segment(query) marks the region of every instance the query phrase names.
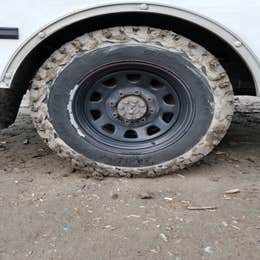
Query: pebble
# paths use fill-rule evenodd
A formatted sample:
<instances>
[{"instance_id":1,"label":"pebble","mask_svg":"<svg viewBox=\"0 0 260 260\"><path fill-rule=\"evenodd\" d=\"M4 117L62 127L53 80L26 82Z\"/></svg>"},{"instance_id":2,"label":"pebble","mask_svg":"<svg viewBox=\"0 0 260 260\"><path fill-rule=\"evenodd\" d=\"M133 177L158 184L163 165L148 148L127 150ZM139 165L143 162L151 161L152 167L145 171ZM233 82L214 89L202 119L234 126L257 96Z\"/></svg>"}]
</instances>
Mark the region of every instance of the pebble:
<instances>
[{"instance_id":1,"label":"pebble","mask_svg":"<svg viewBox=\"0 0 260 260\"><path fill-rule=\"evenodd\" d=\"M228 225L228 223L224 221L222 221L222 225L225 227L229 226Z\"/></svg>"},{"instance_id":2,"label":"pebble","mask_svg":"<svg viewBox=\"0 0 260 260\"><path fill-rule=\"evenodd\" d=\"M0 144L0 151L4 151L8 149L3 145Z\"/></svg>"},{"instance_id":3,"label":"pebble","mask_svg":"<svg viewBox=\"0 0 260 260\"><path fill-rule=\"evenodd\" d=\"M229 196L225 195L224 194L224 199L227 200L231 200L231 198Z\"/></svg>"},{"instance_id":4,"label":"pebble","mask_svg":"<svg viewBox=\"0 0 260 260\"><path fill-rule=\"evenodd\" d=\"M226 155L226 152L218 151L214 154L219 155Z\"/></svg>"},{"instance_id":5,"label":"pebble","mask_svg":"<svg viewBox=\"0 0 260 260\"><path fill-rule=\"evenodd\" d=\"M29 139L25 139L23 142L24 145L28 145L29 143Z\"/></svg>"},{"instance_id":6,"label":"pebble","mask_svg":"<svg viewBox=\"0 0 260 260\"><path fill-rule=\"evenodd\" d=\"M125 217L130 218L140 218L142 216L138 215L135 215L133 214Z\"/></svg>"},{"instance_id":7,"label":"pebble","mask_svg":"<svg viewBox=\"0 0 260 260\"><path fill-rule=\"evenodd\" d=\"M162 233L160 235L161 239L165 242L168 242L168 239L166 235Z\"/></svg>"},{"instance_id":8,"label":"pebble","mask_svg":"<svg viewBox=\"0 0 260 260\"><path fill-rule=\"evenodd\" d=\"M239 226L231 225L234 229L238 230L242 230L238 227Z\"/></svg>"},{"instance_id":9,"label":"pebble","mask_svg":"<svg viewBox=\"0 0 260 260\"><path fill-rule=\"evenodd\" d=\"M112 193L111 196L112 199L118 199L119 198L119 194L115 193Z\"/></svg>"},{"instance_id":10,"label":"pebble","mask_svg":"<svg viewBox=\"0 0 260 260\"><path fill-rule=\"evenodd\" d=\"M141 199L153 199L154 198L154 194L151 192L147 192L140 194L137 196Z\"/></svg>"},{"instance_id":11,"label":"pebble","mask_svg":"<svg viewBox=\"0 0 260 260\"><path fill-rule=\"evenodd\" d=\"M155 249L151 249L150 251L155 254L158 254L160 251L161 250Z\"/></svg>"},{"instance_id":12,"label":"pebble","mask_svg":"<svg viewBox=\"0 0 260 260\"><path fill-rule=\"evenodd\" d=\"M228 190L223 193L227 194L233 194L240 193L240 190L238 189L230 189L232 190Z\"/></svg>"},{"instance_id":13,"label":"pebble","mask_svg":"<svg viewBox=\"0 0 260 260\"><path fill-rule=\"evenodd\" d=\"M208 246L204 248L204 251L209 254L210 254L214 253L215 249L209 246Z\"/></svg>"}]
</instances>

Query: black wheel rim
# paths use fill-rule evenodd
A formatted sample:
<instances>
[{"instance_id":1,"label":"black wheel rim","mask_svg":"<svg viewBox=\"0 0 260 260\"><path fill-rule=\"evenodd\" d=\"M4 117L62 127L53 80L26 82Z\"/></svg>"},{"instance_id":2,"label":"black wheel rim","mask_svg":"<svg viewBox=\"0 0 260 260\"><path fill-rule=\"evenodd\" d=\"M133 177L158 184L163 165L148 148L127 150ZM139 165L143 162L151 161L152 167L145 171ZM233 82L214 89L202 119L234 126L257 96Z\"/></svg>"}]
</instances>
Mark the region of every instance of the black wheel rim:
<instances>
[{"instance_id":1,"label":"black wheel rim","mask_svg":"<svg viewBox=\"0 0 260 260\"><path fill-rule=\"evenodd\" d=\"M130 149L151 149L157 146L165 147L179 140L189 128L194 116L194 108L193 101L189 92L184 82L172 72L154 64L139 62L119 62L103 66L88 74L78 83L77 90L74 96L72 104L72 113L75 121L84 135L88 135L100 142L113 148Z\"/></svg>"}]
</instances>

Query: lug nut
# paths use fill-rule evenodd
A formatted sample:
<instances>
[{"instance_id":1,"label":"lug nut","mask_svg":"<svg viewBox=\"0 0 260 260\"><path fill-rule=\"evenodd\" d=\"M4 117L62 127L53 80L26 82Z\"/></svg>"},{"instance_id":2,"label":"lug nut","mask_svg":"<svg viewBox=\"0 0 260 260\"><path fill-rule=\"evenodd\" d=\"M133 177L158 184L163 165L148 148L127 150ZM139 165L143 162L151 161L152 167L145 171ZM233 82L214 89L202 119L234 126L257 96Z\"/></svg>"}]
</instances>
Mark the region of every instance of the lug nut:
<instances>
[{"instance_id":1,"label":"lug nut","mask_svg":"<svg viewBox=\"0 0 260 260\"><path fill-rule=\"evenodd\" d=\"M137 89L134 93L137 95L140 95L140 91L138 90Z\"/></svg>"},{"instance_id":2,"label":"lug nut","mask_svg":"<svg viewBox=\"0 0 260 260\"><path fill-rule=\"evenodd\" d=\"M110 103L110 107L111 105L113 107L115 104L112 100Z\"/></svg>"},{"instance_id":3,"label":"lug nut","mask_svg":"<svg viewBox=\"0 0 260 260\"><path fill-rule=\"evenodd\" d=\"M150 97L148 97L148 101L152 101L152 98Z\"/></svg>"},{"instance_id":4,"label":"lug nut","mask_svg":"<svg viewBox=\"0 0 260 260\"><path fill-rule=\"evenodd\" d=\"M154 110L152 109L150 109L150 113L154 113Z\"/></svg>"},{"instance_id":5,"label":"lug nut","mask_svg":"<svg viewBox=\"0 0 260 260\"><path fill-rule=\"evenodd\" d=\"M119 92L119 94L121 97L125 95L124 94L123 92Z\"/></svg>"},{"instance_id":6,"label":"lug nut","mask_svg":"<svg viewBox=\"0 0 260 260\"><path fill-rule=\"evenodd\" d=\"M117 113L114 113L112 114L115 119L117 117Z\"/></svg>"}]
</instances>

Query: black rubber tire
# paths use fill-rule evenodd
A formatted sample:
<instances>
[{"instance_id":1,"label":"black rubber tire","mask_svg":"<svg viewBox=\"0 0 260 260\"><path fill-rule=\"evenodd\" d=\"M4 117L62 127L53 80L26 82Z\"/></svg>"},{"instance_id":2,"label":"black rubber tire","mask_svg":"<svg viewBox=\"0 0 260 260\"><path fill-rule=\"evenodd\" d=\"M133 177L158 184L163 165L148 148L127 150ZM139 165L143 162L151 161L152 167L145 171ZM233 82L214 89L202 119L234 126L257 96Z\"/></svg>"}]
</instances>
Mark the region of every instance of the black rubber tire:
<instances>
[{"instance_id":1,"label":"black rubber tire","mask_svg":"<svg viewBox=\"0 0 260 260\"><path fill-rule=\"evenodd\" d=\"M125 27L123 28L114 28L87 34L66 45L52 55L39 71L34 80L31 93L32 108L34 121L39 133L48 144L63 157L69 157L76 166L84 169L91 175L148 176L153 177L158 175L167 174L190 165L211 151L224 135L229 126L232 117L233 109L232 103L233 99L232 87L226 74L217 60L204 49L184 38L167 31L149 28L142 28ZM102 142L91 132L83 132L75 120L71 106L80 81L89 73L94 71L105 65L124 61L131 62L139 62L155 65L170 73L174 72L182 82L192 102L190 109L183 117L190 113L194 114L180 133L177 139L172 137L161 143L154 144L153 147L136 150L110 146ZM141 42L144 35L151 37L149 42ZM141 30L144 34L139 35Z\"/></svg>"}]
</instances>

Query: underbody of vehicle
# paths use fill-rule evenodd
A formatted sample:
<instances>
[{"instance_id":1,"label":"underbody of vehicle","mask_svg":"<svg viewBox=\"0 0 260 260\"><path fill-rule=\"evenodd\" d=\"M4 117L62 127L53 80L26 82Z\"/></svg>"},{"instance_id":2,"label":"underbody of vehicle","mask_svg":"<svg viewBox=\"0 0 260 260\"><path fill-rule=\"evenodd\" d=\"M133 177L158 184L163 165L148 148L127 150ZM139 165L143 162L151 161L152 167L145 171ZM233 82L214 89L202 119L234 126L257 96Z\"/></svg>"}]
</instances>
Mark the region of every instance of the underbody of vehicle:
<instances>
[{"instance_id":1,"label":"underbody of vehicle","mask_svg":"<svg viewBox=\"0 0 260 260\"><path fill-rule=\"evenodd\" d=\"M144 2L138 1L115 1L107 0L99 1L69 0L23 1L12 0L1 4L2 13L0 19L0 128L6 128L14 122L22 99L26 92L30 91L30 106L34 123L39 134L48 145L63 158L67 158L77 167L85 170L91 175L116 176L138 176L153 177L174 172L192 164L211 152L224 136L230 125L234 110L242 112L259 112L260 76L260 29L254 26L260 5L257 1L249 1L242 6L236 4L236 0L212 2L204 0L196 1L166 1L162 4L155 1Z\"/></svg>"}]
</instances>

